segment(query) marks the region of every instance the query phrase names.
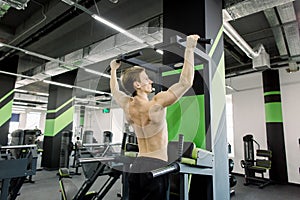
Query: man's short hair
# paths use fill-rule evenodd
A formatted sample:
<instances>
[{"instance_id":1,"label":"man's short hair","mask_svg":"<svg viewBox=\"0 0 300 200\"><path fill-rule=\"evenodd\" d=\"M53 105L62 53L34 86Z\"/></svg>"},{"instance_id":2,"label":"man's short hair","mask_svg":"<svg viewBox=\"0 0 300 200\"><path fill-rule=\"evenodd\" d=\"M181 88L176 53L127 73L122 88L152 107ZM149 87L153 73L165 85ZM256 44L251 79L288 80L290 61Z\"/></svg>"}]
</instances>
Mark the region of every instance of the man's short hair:
<instances>
[{"instance_id":1,"label":"man's short hair","mask_svg":"<svg viewBox=\"0 0 300 200\"><path fill-rule=\"evenodd\" d=\"M140 81L140 73L144 71L145 71L145 69L139 66L135 66L128 68L122 73L121 80L123 88L124 88L129 95L135 96L136 92L136 91L133 84L136 81Z\"/></svg>"}]
</instances>

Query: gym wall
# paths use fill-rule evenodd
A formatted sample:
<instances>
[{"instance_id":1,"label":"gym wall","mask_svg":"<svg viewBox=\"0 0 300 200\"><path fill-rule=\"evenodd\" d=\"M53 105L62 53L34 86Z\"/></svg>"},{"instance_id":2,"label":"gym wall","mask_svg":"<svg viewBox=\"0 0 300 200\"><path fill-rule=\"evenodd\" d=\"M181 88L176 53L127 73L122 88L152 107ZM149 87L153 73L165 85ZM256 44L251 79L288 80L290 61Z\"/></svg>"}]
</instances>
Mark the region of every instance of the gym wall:
<instances>
[{"instance_id":1,"label":"gym wall","mask_svg":"<svg viewBox=\"0 0 300 200\"><path fill-rule=\"evenodd\" d=\"M264 99L262 85L262 77L261 73L256 73L237 77L231 78L231 86L240 91L232 93L233 103L234 143L234 155L235 153L234 161L235 163L234 172L243 174L244 170L240 166L240 162L244 156L243 142L242 137L248 133L252 133L256 141L260 144L262 149L267 148L266 129L265 116ZM299 155L300 147L298 142L300 125L299 121L300 105L299 107L300 89L300 73L288 74L283 68L279 73L281 85L281 96L284 131L287 162L288 176L288 181L291 183L295 183L300 184L300 178L299 174L300 160Z\"/></svg>"},{"instance_id":2,"label":"gym wall","mask_svg":"<svg viewBox=\"0 0 300 200\"><path fill-rule=\"evenodd\" d=\"M124 114L122 109L120 108L113 108L115 109L111 109L109 113L102 113L101 109L97 110L93 109L90 111L86 111L85 114L85 120L83 129L86 130L92 130L95 138L98 142L98 143L102 143L103 141L103 132L108 130L112 132L113 134L113 138L112 142L114 143L122 141L124 125Z\"/></svg>"}]
</instances>

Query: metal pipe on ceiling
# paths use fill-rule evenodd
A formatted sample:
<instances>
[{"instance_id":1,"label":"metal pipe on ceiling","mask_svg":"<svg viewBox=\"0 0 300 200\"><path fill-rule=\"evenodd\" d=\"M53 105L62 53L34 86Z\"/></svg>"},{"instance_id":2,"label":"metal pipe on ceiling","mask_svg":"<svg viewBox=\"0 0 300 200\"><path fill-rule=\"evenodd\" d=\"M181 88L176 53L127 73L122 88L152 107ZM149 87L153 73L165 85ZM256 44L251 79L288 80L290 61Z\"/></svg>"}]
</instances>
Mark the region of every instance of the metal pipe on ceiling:
<instances>
[{"instance_id":1,"label":"metal pipe on ceiling","mask_svg":"<svg viewBox=\"0 0 300 200\"><path fill-rule=\"evenodd\" d=\"M245 53L248 57L252 59L258 56L259 54L259 52L255 52L248 44L237 32L230 24L229 22L225 21L223 23L224 29L224 33Z\"/></svg>"}]
</instances>

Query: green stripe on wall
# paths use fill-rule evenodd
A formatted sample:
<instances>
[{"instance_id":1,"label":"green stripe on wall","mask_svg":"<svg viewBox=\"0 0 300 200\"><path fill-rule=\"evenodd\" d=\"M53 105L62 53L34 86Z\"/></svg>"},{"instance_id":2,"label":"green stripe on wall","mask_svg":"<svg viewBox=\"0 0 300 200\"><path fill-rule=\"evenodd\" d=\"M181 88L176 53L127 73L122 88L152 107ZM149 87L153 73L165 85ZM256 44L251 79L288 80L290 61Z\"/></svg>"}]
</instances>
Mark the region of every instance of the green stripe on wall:
<instances>
[{"instance_id":1,"label":"green stripe on wall","mask_svg":"<svg viewBox=\"0 0 300 200\"><path fill-rule=\"evenodd\" d=\"M209 55L211 58L216 48L223 33L223 26L221 26L221 27L213 44L210 50Z\"/></svg>"},{"instance_id":2,"label":"green stripe on wall","mask_svg":"<svg viewBox=\"0 0 300 200\"><path fill-rule=\"evenodd\" d=\"M13 99L5 105L0 109L0 126L1 126L11 118L12 108L13 103Z\"/></svg>"},{"instance_id":3,"label":"green stripe on wall","mask_svg":"<svg viewBox=\"0 0 300 200\"><path fill-rule=\"evenodd\" d=\"M47 136L54 136L58 133L69 124L73 121L74 106L73 108L73 106L70 108L55 119L48 119L46 120L45 133L44 135Z\"/></svg>"},{"instance_id":4,"label":"green stripe on wall","mask_svg":"<svg viewBox=\"0 0 300 200\"><path fill-rule=\"evenodd\" d=\"M74 98L72 98L66 102L56 109L54 110L48 110L47 113L55 113L62 109L63 108L68 104L74 100Z\"/></svg>"},{"instance_id":5,"label":"green stripe on wall","mask_svg":"<svg viewBox=\"0 0 300 200\"><path fill-rule=\"evenodd\" d=\"M183 69L176 69L178 70L174 70L163 72L162 75L163 77L172 75L176 74L180 74L182 70ZM199 65L198 65L193 68L196 70L202 70L204 66L203 65L203 64Z\"/></svg>"},{"instance_id":6,"label":"green stripe on wall","mask_svg":"<svg viewBox=\"0 0 300 200\"><path fill-rule=\"evenodd\" d=\"M269 91L271 92L266 92L265 91L264 96L271 95L280 95L281 94L280 91Z\"/></svg>"},{"instance_id":7,"label":"green stripe on wall","mask_svg":"<svg viewBox=\"0 0 300 200\"><path fill-rule=\"evenodd\" d=\"M205 112L204 95L199 95L195 96L190 96L182 97L178 102L167 108L167 122L168 126L169 140L178 140L178 134L184 134L185 141L191 141L195 143L197 147L201 148L205 148L206 144L205 143Z\"/></svg>"},{"instance_id":8,"label":"green stripe on wall","mask_svg":"<svg viewBox=\"0 0 300 200\"><path fill-rule=\"evenodd\" d=\"M4 100L14 92L14 90L11 91L1 98L0 101L1 102Z\"/></svg>"},{"instance_id":9,"label":"green stripe on wall","mask_svg":"<svg viewBox=\"0 0 300 200\"><path fill-rule=\"evenodd\" d=\"M282 113L281 102L274 102L272 103L266 103L265 106L265 110L266 122L283 122L282 115Z\"/></svg>"}]
</instances>

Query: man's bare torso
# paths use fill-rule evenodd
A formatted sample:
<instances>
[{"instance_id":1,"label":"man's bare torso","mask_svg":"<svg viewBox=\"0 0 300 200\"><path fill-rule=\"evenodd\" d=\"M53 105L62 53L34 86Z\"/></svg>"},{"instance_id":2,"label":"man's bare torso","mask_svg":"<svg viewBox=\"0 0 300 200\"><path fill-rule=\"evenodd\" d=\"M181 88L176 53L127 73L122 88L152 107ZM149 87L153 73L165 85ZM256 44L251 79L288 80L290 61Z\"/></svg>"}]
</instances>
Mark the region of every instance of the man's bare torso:
<instances>
[{"instance_id":1,"label":"man's bare torso","mask_svg":"<svg viewBox=\"0 0 300 200\"><path fill-rule=\"evenodd\" d=\"M138 139L139 149L139 156L150 157L157 158L162 160L167 161L167 149L168 137L166 119L165 120L166 113L166 109L161 106L154 101L150 101L142 100L135 97L131 99L126 107L125 112L127 120L133 127L135 131L136 135Z\"/></svg>"}]
</instances>

